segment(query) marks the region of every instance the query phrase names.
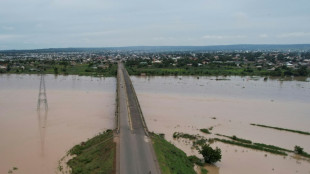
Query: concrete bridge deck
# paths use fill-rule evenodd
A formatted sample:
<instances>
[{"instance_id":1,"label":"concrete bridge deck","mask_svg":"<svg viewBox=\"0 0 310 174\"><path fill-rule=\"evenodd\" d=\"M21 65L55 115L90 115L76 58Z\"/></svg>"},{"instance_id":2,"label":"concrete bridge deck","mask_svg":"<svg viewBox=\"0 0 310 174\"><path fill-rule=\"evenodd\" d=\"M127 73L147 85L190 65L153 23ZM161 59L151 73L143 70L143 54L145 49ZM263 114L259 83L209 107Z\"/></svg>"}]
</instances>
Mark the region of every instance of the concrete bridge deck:
<instances>
[{"instance_id":1,"label":"concrete bridge deck","mask_svg":"<svg viewBox=\"0 0 310 174\"><path fill-rule=\"evenodd\" d=\"M118 124L117 129L119 132L118 136L119 138L118 142L119 158L117 157L119 164L115 165L119 167L119 174L159 174L160 172L159 166L154 151L151 140L148 136L148 132L138 100L129 76L127 72L122 63L119 63L118 68L118 110Z\"/></svg>"}]
</instances>

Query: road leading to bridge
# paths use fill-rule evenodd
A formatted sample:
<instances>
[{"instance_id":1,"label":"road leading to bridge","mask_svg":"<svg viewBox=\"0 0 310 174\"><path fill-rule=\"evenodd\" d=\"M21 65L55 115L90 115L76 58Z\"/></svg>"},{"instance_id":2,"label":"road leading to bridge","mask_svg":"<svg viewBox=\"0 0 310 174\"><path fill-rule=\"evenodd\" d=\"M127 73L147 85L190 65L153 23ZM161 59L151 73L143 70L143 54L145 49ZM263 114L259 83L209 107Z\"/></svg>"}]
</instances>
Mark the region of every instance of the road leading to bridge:
<instances>
[{"instance_id":1,"label":"road leading to bridge","mask_svg":"<svg viewBox=\"0 0 310 174\"><path fill-rule=\"evenodd\" d=\"M119 111L118 109L119 125L118 127L119 131L119 150L120 154L119 161L120 174L159 174L160 172L154 151L152 145L151 139L147 136L147 131L145 123L143 120L143 116L140 110L138 101L129 76L127 72L122 63L119 63L118 68L118 90L118 101Z\"/></svg>"}]
</instances>

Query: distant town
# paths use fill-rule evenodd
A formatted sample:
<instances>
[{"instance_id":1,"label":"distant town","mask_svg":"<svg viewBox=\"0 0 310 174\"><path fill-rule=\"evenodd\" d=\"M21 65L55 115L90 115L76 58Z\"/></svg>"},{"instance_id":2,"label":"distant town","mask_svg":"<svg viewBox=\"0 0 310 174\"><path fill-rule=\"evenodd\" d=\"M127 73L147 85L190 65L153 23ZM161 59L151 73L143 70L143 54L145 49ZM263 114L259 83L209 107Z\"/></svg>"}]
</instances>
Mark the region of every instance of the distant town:
<instances>
[{"instance_id":1,"label":"distant town","mask_svg":"<svg viewBox=\"0 0 310 174\"><path fill-rule=\"evenodd\" d=\"M52 49L30 50L14 50L0 51L0 73L21 74L37 74L41 73L50 74L100 76L108 77L116 75L117 68L116 61L123 61L130 75L222 75L277 76L283 77L296 76L309 76L310 72L310 45L295 46L272 46L268 47L264 45L259 46L251 45L243 45L238 47L234 46L212 47L141 47L109 48L84 48Z\"/></svg>"}]
</instances>

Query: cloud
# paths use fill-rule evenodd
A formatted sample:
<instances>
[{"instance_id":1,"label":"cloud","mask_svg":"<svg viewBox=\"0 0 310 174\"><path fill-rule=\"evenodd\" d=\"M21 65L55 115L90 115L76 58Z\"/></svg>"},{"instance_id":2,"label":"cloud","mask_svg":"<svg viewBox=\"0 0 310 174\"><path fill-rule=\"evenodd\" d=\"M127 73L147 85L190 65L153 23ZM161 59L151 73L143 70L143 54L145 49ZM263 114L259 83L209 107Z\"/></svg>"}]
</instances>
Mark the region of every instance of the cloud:
<instances>
[{"instance_id":1,"label":"cloud","mask_svg":"<svg viewBox=\"0 0 310 174\"><path fill-rule=\"evenodd\" d=\"M159 41L172 40L176 39L172 37L155 37L151 39L154 39L152 40Z\"/></svg>"},{"instance_id":2,"label":"cloud","mask_svg":"<svg viewBox=\"0 0 310 174\"><path fill-rule=\"evenodd\" d=\"M0 34L0 41L5 41L14 39L24 37L22 35L10 34Z\"/></svg>"},{"instance_id":3,"label":"cloud","mask_svg":"<svg viewBox=\"0 0 310 174\"><path fill-rule=\"evenodd\" d=\"M247 14L243 12L238 12L234 14L234 16L237 20L242 21L247 21L249 18Z\"/></svg>"},{"instance_id":4,"label":"cloud","mask_svg":"<svg viewBox=\"0 0 310 174\"><path fill-rule=\"evenodd\" d=\"M267 38L270 37L266 34L260 34L259 37L262 38Z\"/></svg>"},{"instance_id":5,"label":"cloud","mask_svg":"<svg viewBox=\"0 0 310 174\"><path fill-rule=\"evenodd\" d=\"M310 32L293 32L289 33L286 33L278 35L276 36L279 38L288 38L303 37L308 37L310 36Z\"/></svg>"},{"instance_id":6,"label":"cloud","mask_svg":"<svg viewBox=\"0 0 310 174\"><path fill-rule=\"evenodd\" d=\"M216 40L231 39L235 39L246 38L246 36L244 35L206 35L201 38L206 39L212 39Z\"/></svg>"},{"instance_id":7,"label":"cloud","mask_svg":"<svg viewBox=\"0 0 310 174\"><path fill-rule=\"evenodd\" d=\"M12 26L3 26L1 27L3 30L10 31L14 30L16 29Z\"/></svg>"},{"instance_id":8,"label":"cloud","mask_svg":"<svg viewBox=\"0 0 310 174\"><path fill-rule=\"evenodd\" d=\"M298 43L310 43L310 23L300 21L309 21L310 13L309 8L310 0L302 0L298 3L288 0L283 3L279 0L273 1L267 0L255 1L237 0L233 1L221 0L198 0L194 2L186 0L174 0L168 1L164 0L150 1L133 0L129 1L125 0L114 1L106 0L0 0L0 44L13 49L50 47L97 46L160 45L207 45L222 44L265 43L283 44Z\"/></svg>"}]
</instances>

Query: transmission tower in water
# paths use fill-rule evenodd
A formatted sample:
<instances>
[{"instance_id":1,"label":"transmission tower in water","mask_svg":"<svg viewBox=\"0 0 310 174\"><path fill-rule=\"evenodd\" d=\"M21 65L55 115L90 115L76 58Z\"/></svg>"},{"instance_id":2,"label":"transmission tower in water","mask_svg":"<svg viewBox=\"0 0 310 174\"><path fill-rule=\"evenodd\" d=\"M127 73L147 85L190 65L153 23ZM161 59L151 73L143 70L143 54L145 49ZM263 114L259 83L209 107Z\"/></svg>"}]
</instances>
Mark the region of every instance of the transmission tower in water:
<instances>
[{"instance_id":1,"label":"transmission tower in water","mask_svg":"<svg viewBox=\"0 0 310 174\"><path fill-rule=\"evenodd\" d=\"M40 81L40 86L38 100L37 106L37 110L40 110L41 106L41 104L43 105L44 103L44 107L47 112L48 108L46 93L46 89L44 75L45 74L41 74Z\"/></svg>"}]
</instances>

